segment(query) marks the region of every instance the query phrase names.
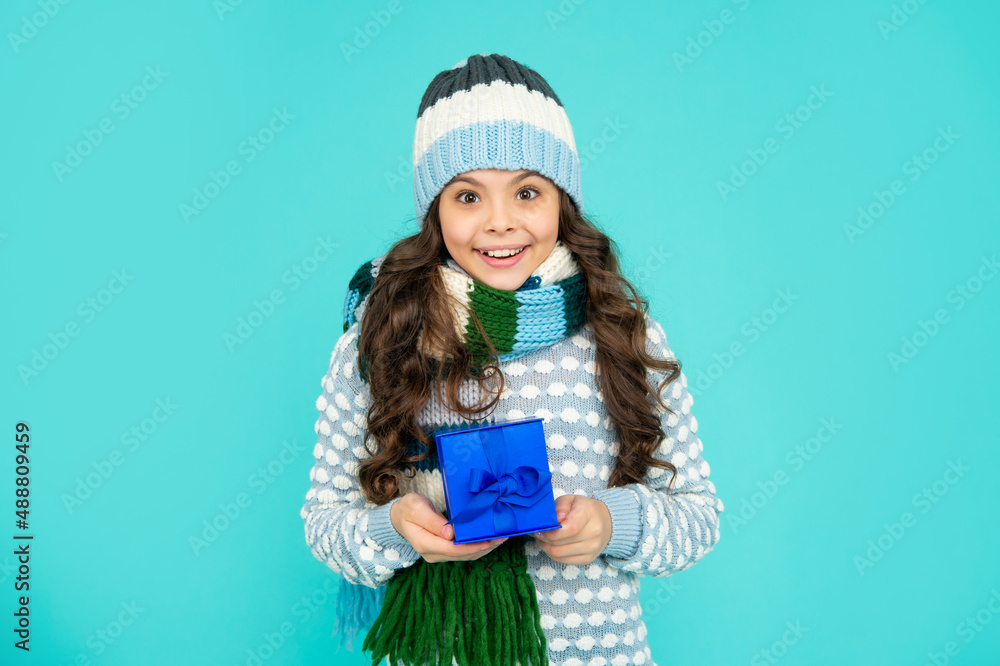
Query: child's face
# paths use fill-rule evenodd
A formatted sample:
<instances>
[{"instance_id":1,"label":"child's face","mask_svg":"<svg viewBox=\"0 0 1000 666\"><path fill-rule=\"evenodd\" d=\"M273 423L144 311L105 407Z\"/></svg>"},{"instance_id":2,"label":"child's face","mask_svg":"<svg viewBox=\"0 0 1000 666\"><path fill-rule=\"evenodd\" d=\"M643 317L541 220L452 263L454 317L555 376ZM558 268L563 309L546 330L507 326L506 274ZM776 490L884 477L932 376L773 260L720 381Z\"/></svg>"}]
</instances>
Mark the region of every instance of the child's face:
<instances>
[{"instance_id":1,"label":"child's face","mask_svg":"<svg viewBox=\"0 0 1000 666\"><path fill-rule=\"evenodd\" d=\"M560 190L551 180L535 172L523 170L516 171L481 169L466 172L455 177L440 193L439 214L443 239L450 255L476 280L495 288L513 291L520 287L553 250L558 237ZM525 248L515 256L494 259L484 255L480 250L496 248Z\"/></svg>"}]
</instances>

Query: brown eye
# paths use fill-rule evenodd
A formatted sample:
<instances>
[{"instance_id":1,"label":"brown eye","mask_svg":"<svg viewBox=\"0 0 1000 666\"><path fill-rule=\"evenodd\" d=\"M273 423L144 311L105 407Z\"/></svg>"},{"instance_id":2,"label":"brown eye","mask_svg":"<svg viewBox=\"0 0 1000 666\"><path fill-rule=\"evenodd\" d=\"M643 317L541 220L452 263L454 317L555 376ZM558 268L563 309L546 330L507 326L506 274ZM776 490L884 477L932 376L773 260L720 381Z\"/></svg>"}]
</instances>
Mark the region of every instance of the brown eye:
<instances>
[{"instance_id":1,"label":"brown eye","mask_svg":"<svg viewBox=\"0 0 1000 666\"><path fill-rule=\"evenodd\" d=\"M474 203L466 199L467 196L478 197L473 193L468 191L464 191L457 194L456 199L461 203Z\"/></svg>"},{"instance_id":2,"label":"brown eye","mask_svg":"<svg viewBox=\"0 0 1000 666\"><path fill-rule=\"evenodd\" d=\"M518 194L519 198L522 193L529 192L533 192L536 196L531 197L527 198L520 198L524 201L529 201L535 198L540 195L539 191L534 188L526 187L519 191Z\"/></svg>"}]
</instances>

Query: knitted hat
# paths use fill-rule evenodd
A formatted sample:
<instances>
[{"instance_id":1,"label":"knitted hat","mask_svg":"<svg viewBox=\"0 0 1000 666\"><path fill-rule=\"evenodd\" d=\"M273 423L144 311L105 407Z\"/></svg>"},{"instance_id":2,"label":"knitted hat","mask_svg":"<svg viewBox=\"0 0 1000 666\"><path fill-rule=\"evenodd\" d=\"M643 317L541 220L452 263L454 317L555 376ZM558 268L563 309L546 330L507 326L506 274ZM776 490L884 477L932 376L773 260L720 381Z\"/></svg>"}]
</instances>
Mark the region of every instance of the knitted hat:
<instances>
[{"instance_id":1,"label":"knitted hat","mask_svg":"<svg viewBox=\"0 0 1000 666\"><path fill-rule=\"evenodd\" d=\"M572 198L579 212L584 211L580 185L580 165L571 125L561 102L546 81L537 72L503 55L483 53L466 58L436 75L424 93L418 112L413 150L415 206L421 225L433 200L454 176L475 169L535 170L552 180Z\"/></svg>"}]
</instances>

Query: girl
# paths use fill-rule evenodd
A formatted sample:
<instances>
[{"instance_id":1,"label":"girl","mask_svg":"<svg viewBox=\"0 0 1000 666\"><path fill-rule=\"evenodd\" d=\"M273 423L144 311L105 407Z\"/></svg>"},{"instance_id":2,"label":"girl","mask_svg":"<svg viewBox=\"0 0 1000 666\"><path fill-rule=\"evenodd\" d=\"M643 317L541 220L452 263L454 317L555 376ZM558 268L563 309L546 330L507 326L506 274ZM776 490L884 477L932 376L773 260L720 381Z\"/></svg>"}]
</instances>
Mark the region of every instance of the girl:
<instances>
[{"instance_id":1,"label":"girl","mask_svg":"<svg viewBox=\"0 0 1000 666\"><path fill-rule=\"evenodd\" d=\"M363 649L372 653L372 664L476 664L654 665L638 600L640 576L666 577L692 566L717 544L722 504L709 477L686 380L658 322L647 314L648 304L621 274L613 242L583 216L579 162L570 122L556 94L537 72L502 55L482 52L435 76L420 102L414 145L414 194L421 230L357 269L345 299L343 332L334 348L317 404L315 461L301 514L312 554L341 576L337 627L348 646L359 630L368 629ZM454 544L433 437L440 429L542 417L559 529L468 544Z\"/></svg>"}]
</instances>

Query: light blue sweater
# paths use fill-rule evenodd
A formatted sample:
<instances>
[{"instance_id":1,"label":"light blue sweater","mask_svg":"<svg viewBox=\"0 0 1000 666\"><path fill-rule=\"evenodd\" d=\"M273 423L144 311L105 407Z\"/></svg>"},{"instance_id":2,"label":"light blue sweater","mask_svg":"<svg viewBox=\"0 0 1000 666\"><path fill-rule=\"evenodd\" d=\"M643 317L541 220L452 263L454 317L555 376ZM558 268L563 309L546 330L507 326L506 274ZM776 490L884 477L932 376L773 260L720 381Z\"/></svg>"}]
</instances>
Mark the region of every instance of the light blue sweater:
<instances>
[{"instance_id":1,"label":"light blue sweater","mask_svg":"<svg viewBox=\"0 0 1000 666\"><path fill-rule=\"evenodd\" d=\"M711 550L719 540L719 515L725 507L716 495L691 408L693 403L683 372L662 394L674 414L657 409L667 436L656 450L656 458L671 461L679 471L672 491L665 491L671 472L651 467L643 481L609 489L608 482L618 449L617 432L595 383L595 341L589 323L576 333L552 345L501 363L507 386L491 422L543 416L554 495L575 494L597 499L607 504L614 529L605 551L588 565L570 565L552 560L532 539L526 542L527 568L535 583L551 665L582 666L654 665L638 598L641 576L666 577L690 567ZM352 582L374 588L385 585L398 569L412 565L420 556L390 522L390 509L399 497L380 507L366 500L358 486L358 461L368 456L362 443L369 394L357 371L359 324L355 321L336 343L317 403L315 463L309 475L312 483L301 511L307 543L319 560ZM436 457L420 466L413 480L401 474L401 492L423 493L441 512L447 511ZM665 359L673 357L661 325L647 315L647 351ZM424 408L419 421L429 427L463 422L434 398ZM468 381L463 403L472 405L478 396L476 382ZM656 387L665 375L649 372L650 381Z\"/></svg>"}]
</instances>

